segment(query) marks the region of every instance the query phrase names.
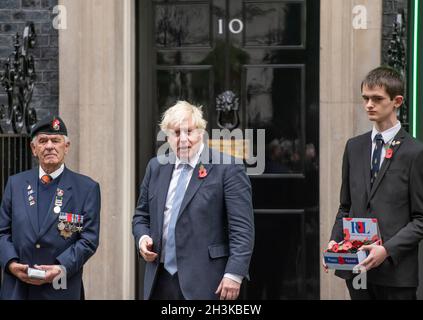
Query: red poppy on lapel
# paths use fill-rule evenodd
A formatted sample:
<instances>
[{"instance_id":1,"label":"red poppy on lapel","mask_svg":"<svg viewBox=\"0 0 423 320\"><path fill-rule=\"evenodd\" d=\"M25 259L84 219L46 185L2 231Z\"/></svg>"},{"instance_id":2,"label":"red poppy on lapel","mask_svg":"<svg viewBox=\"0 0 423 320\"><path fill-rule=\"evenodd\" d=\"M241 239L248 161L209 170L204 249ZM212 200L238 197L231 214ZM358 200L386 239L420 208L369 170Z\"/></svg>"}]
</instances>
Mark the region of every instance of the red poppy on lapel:
<instances>
[{"instance_id":1,"label":"red poppy on lapel","mask_svg":"<svg viewBox=\"0 0 423 320\"><path fill-rule=\"evenodd\" d=\"M387 159L391 159L393 155L393 150L394 149L390 148L386 150L386 154L385 157Z\"/></svg>"},{"instance_id":2,"label":"red poppy on lapel","mask_svg":"<svg viewBox=\"0 0 423 320\"><path fill-rule=\"evenodd\" d=\"M204 165L201 164L199 168L198 177L201 179L205 179L203 178L207 177L208 173L204 166Z\"/></svg>"}]
</instances>

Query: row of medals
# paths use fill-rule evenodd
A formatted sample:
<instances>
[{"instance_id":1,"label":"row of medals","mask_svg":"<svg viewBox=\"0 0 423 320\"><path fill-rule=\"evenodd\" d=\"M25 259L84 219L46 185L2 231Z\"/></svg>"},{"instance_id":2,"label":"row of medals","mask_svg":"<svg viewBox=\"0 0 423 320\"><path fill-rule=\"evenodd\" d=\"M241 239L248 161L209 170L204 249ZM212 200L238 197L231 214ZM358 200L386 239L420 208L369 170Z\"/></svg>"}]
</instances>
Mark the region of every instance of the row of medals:
<instances>
[{"instance_id":1,"label":"row of medals","mask_svg":"<svg viewBox=\"0 0 423 320\"><path fill-rule=\"evenodd\" d=\"M60 221L58 225L58 230L60 231L60 235L64 238L67 239L71 237L73 233L82 231L82 226L73 224L68 222Z\"/></svg>"},{"instance_id":2,"label":"row of medals","mask_svg":"<svg viewBox=\"0 0 423 320\"><path fill-rule=\"evenodd\" d=\"M69 238L76 232L81 232L83 227L79 224L77 225L73 223L66 221L66 214L64 220L59 222L57 227L60 232L60 234L64 239L68 239ZM63 204L63 197L64 193L63 190L58 189L56 195L55 202L54 213L59 214L61 213L61 208ZM59 219L61 219L60 217L59 215Z\"/></svg>"}]
</instances>

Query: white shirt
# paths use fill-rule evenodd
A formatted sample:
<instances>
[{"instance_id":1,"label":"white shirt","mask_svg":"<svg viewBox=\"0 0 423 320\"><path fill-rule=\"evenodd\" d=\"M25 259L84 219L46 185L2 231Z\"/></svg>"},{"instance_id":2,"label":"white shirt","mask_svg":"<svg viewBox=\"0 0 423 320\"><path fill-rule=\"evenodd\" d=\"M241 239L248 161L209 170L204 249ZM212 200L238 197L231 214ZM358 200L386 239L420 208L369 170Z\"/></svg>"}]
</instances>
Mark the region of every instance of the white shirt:
<instances>
[{"instance_id":1,"label":"white shirt","mask_svg":"<svg viewBox=\"0 0 423 320\"><path fill-rule=\"evenodd\" d=\"M54 180L55 179L63 173L65 166L63 163L57 170L50 174L48 174L43 170L41 166L39 166L39 179L43 178L42 177L42 176L47 175L52 176L50 177Z\"/></svg>"},{"instance_id":2,"label":"white shirt","mask_svg":"<svg viewBox=\"0 0 423 320\"><path fill-rule=\"evenodd\" d=\"M176 158L175 166L170 183L169 187L166 201L165 206L163 223L162 242L162 252L160 260L161 263L164 263L165 251L168 229L171 216L171 211L174 198L176 191L178 181L184 167L179 165L186 163L182 161L178 158ZM204 149L204 144L202 144L197 154L187 163L190 167L190 171L189 171L186 185L184 187L186 191L188 186L195 168L202 153ZM238 275L230 274L227 273L223 276L242 284L243 277ZM139 241L139 248L143 239L149 235L142 235Z\"/></svg>"},{"instance_id":3,"label":"white shirt","mask_svg":"<svg viewBox=\"0 0 423 320\"><path fill-rule=\"evenodd\" d=\"M398 121L396 125L393 127L383 132L379 132L377 130L374 126L373 128L371 137L372 141L372 151L370 160L370 164L372 163L373 153L376 146L376 143L375 136L379 133L382 135L384 142L384 146L389 145L391 144L393 140L400 130L401 128L401 123ZM386 155L386 150L383 146L381 154L380 167L381 167Z\"/></svg>"}]
</instances>

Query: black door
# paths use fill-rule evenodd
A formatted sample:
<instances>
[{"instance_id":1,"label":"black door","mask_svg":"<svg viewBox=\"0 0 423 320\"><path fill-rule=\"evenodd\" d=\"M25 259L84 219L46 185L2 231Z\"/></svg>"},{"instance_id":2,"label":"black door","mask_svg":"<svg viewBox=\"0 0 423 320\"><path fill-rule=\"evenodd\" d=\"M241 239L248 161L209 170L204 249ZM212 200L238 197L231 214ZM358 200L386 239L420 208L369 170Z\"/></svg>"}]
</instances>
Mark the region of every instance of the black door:
<instances>
[{"instance_id":1,"label":"black door","mask_svg":"<svg viewBox=\"0 0 423 320\"><path fill-rule=\"evenodd\" d=\"M147 162L155 153L159 118L163 111L178 100L186 100L203 106L211 130L219 127L215 99L225 91L231 91L239 100L240 129L266 129L265 171L258 175L251 175L255 213L256 235L255 248L250 270L251 281L242 286L242 299L319 299L319 196L318 161L319 139L319 0L271 1L224 0L204 1L137 1L138 59L138 143L137 147L138 183L142 180ZM142 262L138 267L139 297L142 297Z\"/></svg>"}]
</instances>

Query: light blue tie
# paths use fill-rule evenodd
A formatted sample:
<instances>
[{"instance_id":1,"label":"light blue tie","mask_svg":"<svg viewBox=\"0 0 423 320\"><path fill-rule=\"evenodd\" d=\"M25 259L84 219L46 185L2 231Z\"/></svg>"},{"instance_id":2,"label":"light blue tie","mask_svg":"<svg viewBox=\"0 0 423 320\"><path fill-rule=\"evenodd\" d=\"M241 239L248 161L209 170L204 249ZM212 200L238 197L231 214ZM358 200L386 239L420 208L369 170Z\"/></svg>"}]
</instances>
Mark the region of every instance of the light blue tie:
<instances>
[{"instance_id":1,"label":"light blue tie","mask_svg":"<svg viewBox=\"0 0 423 320\"><path fill-rule=\"evenodd\" d=\"M178 180L175 195L174 197L170 214L170 219L167 234L167 239L165 247L165 257L164 266L167 271L173 276L177 271L176 251L175 242L175 229L176 223L179 213L180 208L185 194L186 189L185 187L187 183L189 176L190 169L191 167L187 164L182 164L183 169Z\"/></svg>"}]
</instances>

